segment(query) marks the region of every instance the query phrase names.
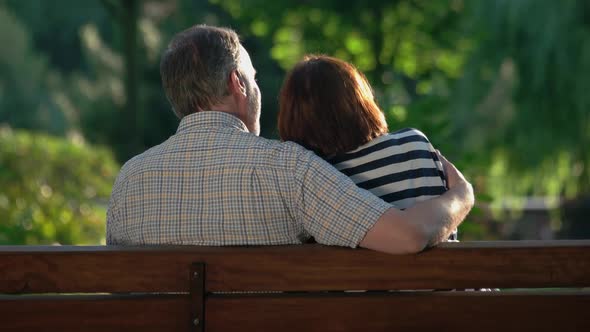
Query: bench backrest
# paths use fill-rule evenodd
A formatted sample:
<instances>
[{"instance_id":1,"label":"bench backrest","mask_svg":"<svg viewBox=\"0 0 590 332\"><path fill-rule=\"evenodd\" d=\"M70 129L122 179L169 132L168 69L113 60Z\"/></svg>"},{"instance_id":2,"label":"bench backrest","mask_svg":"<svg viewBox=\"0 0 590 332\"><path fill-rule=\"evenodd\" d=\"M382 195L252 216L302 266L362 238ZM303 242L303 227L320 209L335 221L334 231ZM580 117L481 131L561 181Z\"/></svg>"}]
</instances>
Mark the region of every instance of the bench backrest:
<instances>
[{"instance_id":1,"label":"bench backrest","mask_svg":"<svg viewBox=\"0 0 590 332\"><path fill-rule=\"evenodd\" d=\"M277 331L344 331L467 330L490 331L517 329L547 330L557 328L561 331L590 330L590 292L582 288L590 286L590 241L448 243L420 254L395 256L369 251L311 245L272 247L196 247L190 246L154 247L10 246L0 248L0 295L0 331ZM457 291L473 288L502 288L501 292ZM431 289L456 291L418 291Z\"/></svg>"}]
</instances>

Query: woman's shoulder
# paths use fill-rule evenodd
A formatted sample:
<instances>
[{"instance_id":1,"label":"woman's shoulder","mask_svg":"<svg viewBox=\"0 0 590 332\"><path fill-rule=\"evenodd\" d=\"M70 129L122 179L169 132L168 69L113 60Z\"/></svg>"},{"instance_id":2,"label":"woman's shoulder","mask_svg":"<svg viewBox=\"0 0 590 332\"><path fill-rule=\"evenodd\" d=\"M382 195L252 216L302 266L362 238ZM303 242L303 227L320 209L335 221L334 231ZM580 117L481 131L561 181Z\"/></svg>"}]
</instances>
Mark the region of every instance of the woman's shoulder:
<instances>
[{"instance_id":1,"label":"woman's shoulder","mask_svg":"<svg viewBox=\"0 0 590 332\"><path fill-rule=\"evenodd\" d=\"M419 136L427 140L428 140L427 136L420 130L415 128L409 127L408 128L404 128L387 134L386 135L392 138L399 138L415 136Z\"/></svg>"},{"instance_id":2,"label":"woman's shoulder","mask_svg":"<svg viewBox=\"0 0 590 332\"><path fill-rule=\"evenodd\" d=\"M424 133L417 129L413 128L405 128L393 132L387 133L376 138L352 151L339 155L328 158L326 160L334 165L344 162L360 161L371 161L384 156L411 154L426 152L433 150L430 143Z\"/></svg>"}]
</instances>

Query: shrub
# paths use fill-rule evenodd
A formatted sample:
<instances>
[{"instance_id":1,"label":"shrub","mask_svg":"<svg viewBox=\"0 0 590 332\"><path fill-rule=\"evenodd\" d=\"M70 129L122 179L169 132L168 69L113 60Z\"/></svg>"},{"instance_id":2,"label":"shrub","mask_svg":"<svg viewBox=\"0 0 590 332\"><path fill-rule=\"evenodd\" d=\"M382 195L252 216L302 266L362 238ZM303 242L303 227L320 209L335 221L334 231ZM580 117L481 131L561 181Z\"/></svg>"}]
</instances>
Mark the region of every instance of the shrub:
<instances>
[{"instance_id":1,"label":"shrub","mask_svg":"<svg viewBox=\"0 0 590 332\"><path fill-rule=\"evenodd\" d=\"M106 208L114 178L119 168L110 151L102 148L87 145L80 139L65 139L24 131L17 131L7 128L0 128L0 244L95 244L104 243Z\"/></svg>"}]
</instances>

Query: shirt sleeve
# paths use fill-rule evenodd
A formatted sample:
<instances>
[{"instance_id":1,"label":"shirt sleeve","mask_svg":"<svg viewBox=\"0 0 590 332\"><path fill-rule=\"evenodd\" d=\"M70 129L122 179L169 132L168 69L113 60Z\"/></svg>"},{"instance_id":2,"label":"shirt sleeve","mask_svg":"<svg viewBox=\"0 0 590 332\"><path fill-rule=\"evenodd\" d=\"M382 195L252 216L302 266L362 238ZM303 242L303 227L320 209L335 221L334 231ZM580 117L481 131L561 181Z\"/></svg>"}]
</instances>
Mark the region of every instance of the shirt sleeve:
<instances>
[{"instance_id":1,"label":"shirt sleeve","mask_svg":"<svg viewBox=\"0 0 590 332\"><path fill-rule=\"evenodd\" d=\"M107 210L106 227L106 245L114 245L118 244L118 240L117 240L120 236L120 225L122 221L119 217L118 200L122 199L120 191L124 181L122 179L124 176L122 170L116 180L113 187L109 201Z\"/></svg>"},{"instance_id":2,"label":"shirt sleeve","mask_svg":"<svg viewBox=\"0 0 590 332\"><path fill-rule=\"evenodd\" d=\"M106 231L106 245L113 245L117 244L115 238L115 233L114 229L117 224L117 219L115 209L114 198L112 194L109 201L109 205L107 210Z\"/></svg>"},{"instance_id":3,"label":"shirt sleeve","mask_svg":"<svg viewBox=\"0 0 590 332\"><path fill-rule=\"evenodd\" d=\"M303 224L303 228L320 244L357 247L367 232L386 211L392 206L369 192L356 186L348 177L341 173L332 166L311 152L305 151L300 153L296 163L294 189L294 214L297 221Z\"/></svg>"},{"instance_id":4,"label":"shirt sleeve","mask_svg":"<svg viewBox=\"0 0 590 332\"><path fill-rule=\"evenodd\" d=\"M448 187L446 179L446 175L444 171L444 168L441 161L440 161L436 152L436 150L425 134L421 131L417 129L413 128L410 129L416 134L422 136L426 143L429 151L430 151L432 160L434 161L435 166L442 181L444 188L448 190Z\"/></svg>"}]
</instances>

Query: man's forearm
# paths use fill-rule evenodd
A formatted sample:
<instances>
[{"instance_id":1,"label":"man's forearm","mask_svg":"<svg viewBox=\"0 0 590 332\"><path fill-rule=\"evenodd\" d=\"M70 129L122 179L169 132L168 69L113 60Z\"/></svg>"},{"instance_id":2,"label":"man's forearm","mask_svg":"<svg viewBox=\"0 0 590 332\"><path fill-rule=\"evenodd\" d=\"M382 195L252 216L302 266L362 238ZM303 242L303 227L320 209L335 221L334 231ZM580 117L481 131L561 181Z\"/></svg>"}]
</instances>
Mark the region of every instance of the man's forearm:
<instances>
[{"instance_id":1,"label":"man's forearm","mask_svg":"<svg viewBox=\"0 0 590 332\"><path fill-rule=\"evenodd\" d=\"M405 211L409 219L417 222L425 236L425 246L433 246L446 240L450 234L465 218L471 209L474 203L473 194L473 190L470 184L466 182L456 186L440 196L429 200L421 202L409 208Z\"/></svg>"}]
</instances>

